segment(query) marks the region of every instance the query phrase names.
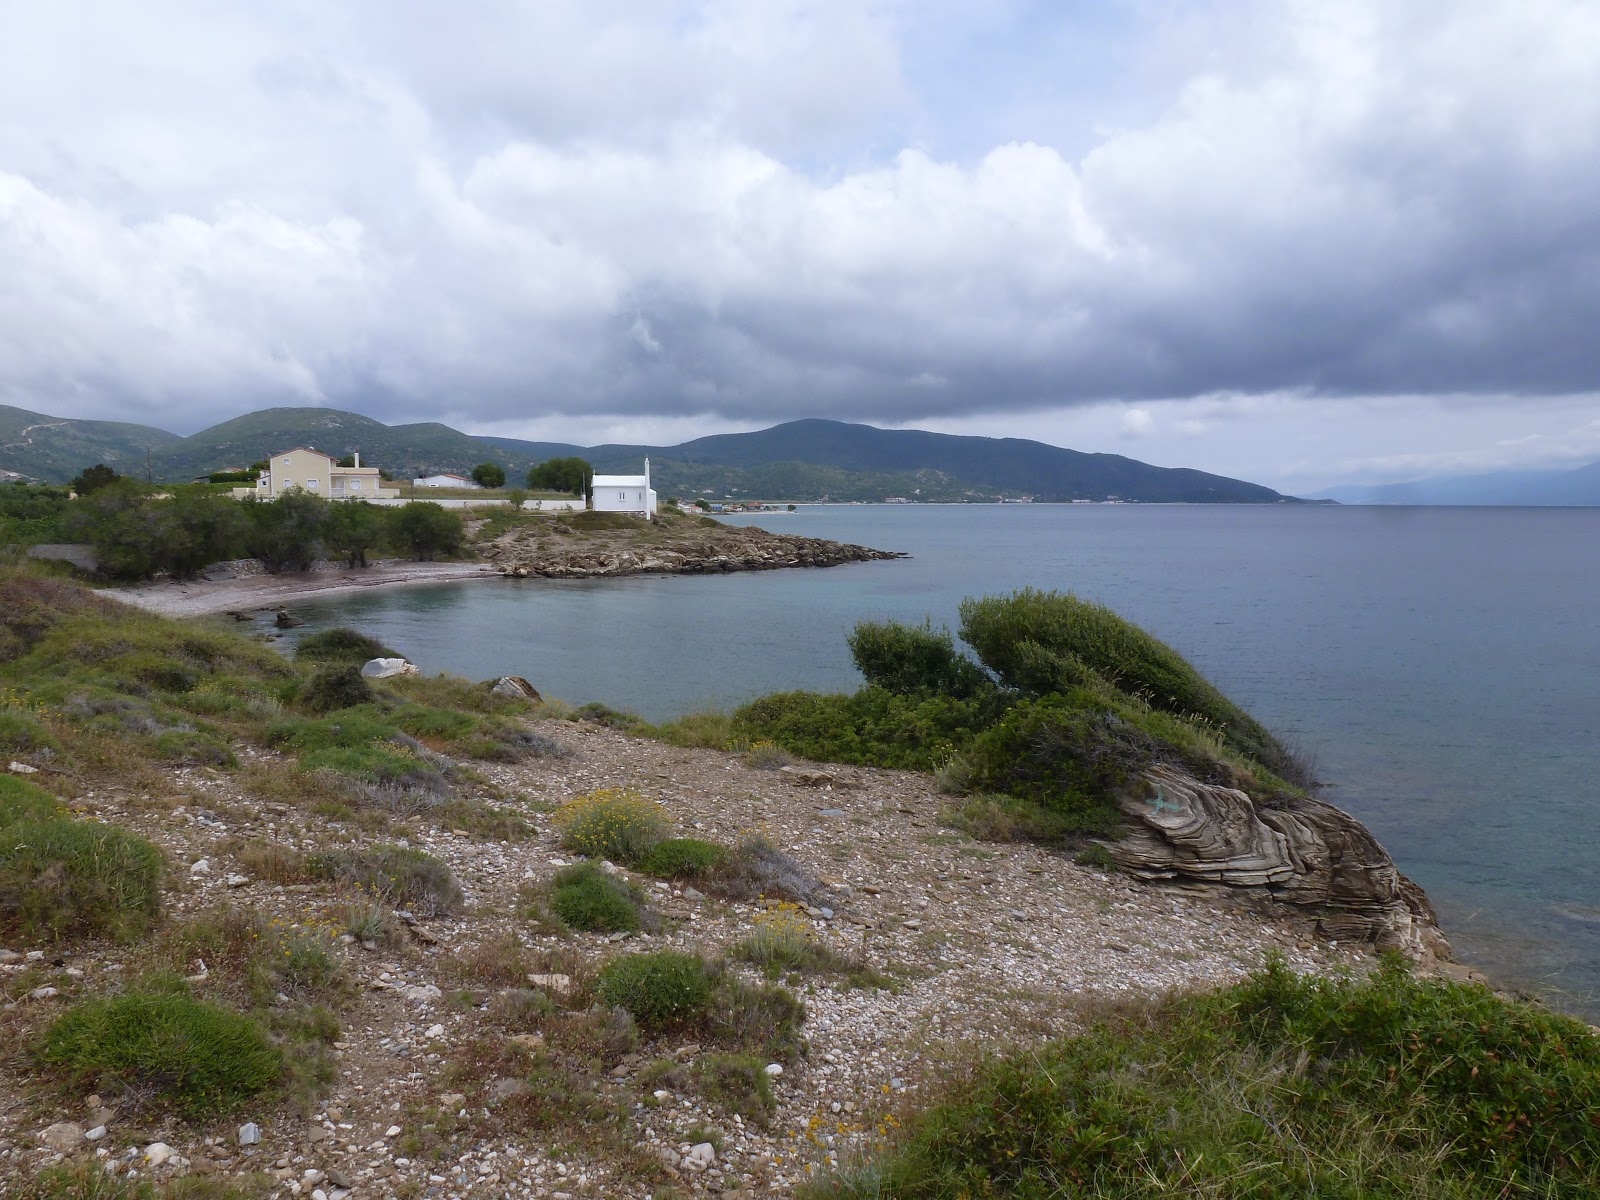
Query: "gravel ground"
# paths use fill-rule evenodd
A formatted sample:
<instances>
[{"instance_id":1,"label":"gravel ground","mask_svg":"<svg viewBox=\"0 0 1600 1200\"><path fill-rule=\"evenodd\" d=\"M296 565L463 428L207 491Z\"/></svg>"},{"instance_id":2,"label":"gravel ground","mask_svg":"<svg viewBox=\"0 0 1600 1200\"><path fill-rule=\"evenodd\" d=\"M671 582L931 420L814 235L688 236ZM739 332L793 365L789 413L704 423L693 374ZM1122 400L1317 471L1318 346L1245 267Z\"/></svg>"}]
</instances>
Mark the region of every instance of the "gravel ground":
<instances>
[{"instance_id":1,"label":"gravel ground","mask_svg":"<svg viewBox=\"0 0 1600 1200\"><path fill-rule=\"evenodd\" d=\"M0 1176L28 1174L71 1153L90 1156L148 1173L267 1171L279 1181L274 1194L338 1200L344 1197L648 1196L662 1191L613 1163L493 1119L451 1142L448 1155L408 1157L402 1148L418 1113L456 1107L439 1078L454 1045L486 1028L479 1004L452 1002L451 957L517 930L531 947L576 950L595 963L640 948L682 947L713 954L748 934L758 908L643 880L666 920L661 931L618 943L594 934L563 942L531 931L518 914L518 893L564 865L548 809L594 787L633 786L666 806L683 833L726 842L759 830L829 886L837 906L812 913L814 935L839 951L857 952L897 981L892 992L800 980L809 1053L774 1077L778 1112L764 1129L669 1087L646 1092L631 1076L653 1057L695 1058L698 1046L645 1045L605 1082L610 1094L633 1104L638 1145L665 1162L677 1194L784 1195L815 1168L872 1145L940 1070L972 1047L1024 1044L1070 1030L1081 1001L1219 984L1238 978L1275 948L1298 970L1316 972L1364 963L1364 950L1315 943L1303 925L1269 902L1220 889L1144 886L1032 847L972 842L938 823L942 800L925 774L834 767L796 772L750 768L736 755L638 740L596 725L549 721L539 727L571 749L571 756L485 770L537 830L530 840L497 843L417 824L389 831L449 862L470 899L465 917L417 922L404 949L346 949L359 992L342 1017L338 1082L309 1117L262 1108L208 1126L120 1121L114 1111L69 1111L35 1089L13 1054L0 1070ZM87 795L76 805L145 833L170 853L178 879L171 920L229 901L294 921L333 898L324 889L251 880L218 847L224 837L255 837L314 848L367 834L241 795L235 776L183 770L160 802L121 791ZM57 995L9 1003L0 1032L25 1042L75 994L107 986L139 967L136 952L106 950L27 961L31 946L10 946L0 972L47 974ZM42 1146L40 1132L57 1121L108 1127L102 1139ZM261 1143L240 1148L236 1128L247 1119L261 1125ZM160 1141L175 1157L154 1166L147 1148ZM716 1145L697 1147L705 1129L717 1131Z\"/></svg>"}]
</instances>

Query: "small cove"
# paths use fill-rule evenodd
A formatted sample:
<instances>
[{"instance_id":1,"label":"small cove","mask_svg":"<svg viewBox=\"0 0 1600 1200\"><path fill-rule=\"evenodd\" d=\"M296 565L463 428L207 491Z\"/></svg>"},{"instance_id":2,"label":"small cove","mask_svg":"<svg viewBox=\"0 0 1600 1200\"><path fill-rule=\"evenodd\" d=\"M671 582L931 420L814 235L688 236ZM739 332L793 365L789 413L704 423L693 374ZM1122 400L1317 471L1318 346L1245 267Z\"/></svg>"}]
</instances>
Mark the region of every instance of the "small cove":
<instances>
[{"instance_id":1,"label":"small cove","mask_svg":"<svg viewBox=\"0 0 1600 1200\"><path fill-rule=\"evenodd\" d=\"M294 604L310 630L351 623L394 645L423 667L480 678L511 672L574 704L595 699L658 719L790 688L849 690L858 685L843 636L862 617L955 622L961 597L1029 585L1074 591L1106 603L1176 646L1240 703L1315 754L1328 798L1363 819L1434 900L1461 957L1591 1014L1600 1009L1600 840L1590 819L1597 805L1600 631L1592 613L1600 585L1600 510L1388 509L1297 506L912 506L817 506L793 515L741 518L778 529L911 552L913 559L806 571L579 581L511 581L367 591Z\"/></svg>"}]
</instances>

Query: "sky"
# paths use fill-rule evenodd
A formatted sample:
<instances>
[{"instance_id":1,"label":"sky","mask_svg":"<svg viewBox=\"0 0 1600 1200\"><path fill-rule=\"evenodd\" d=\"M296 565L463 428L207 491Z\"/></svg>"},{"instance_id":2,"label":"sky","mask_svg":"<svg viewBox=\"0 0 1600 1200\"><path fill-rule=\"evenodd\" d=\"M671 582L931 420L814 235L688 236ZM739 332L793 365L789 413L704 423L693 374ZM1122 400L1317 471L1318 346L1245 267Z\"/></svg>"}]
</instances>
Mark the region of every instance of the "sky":
<instances>
[{"instance_id":1,"label":"sky","mask_svg":"<svg viewBox=\"0 0 1600 1200\"><path fill-rule=\"evenodd\" d=\"M0 44L0 402L54 415L135 421L185 434L262 406L313 405L352 409L388 422L440 420L471 432L554 440L665 443L807 416L1037 440L1248 478L1288 491L1508 468L1575 466L1600 458L1600 5L1579 0L471 0L447 6L411 1L56 0L8 7Z\"/></svg>"}]
</instances>

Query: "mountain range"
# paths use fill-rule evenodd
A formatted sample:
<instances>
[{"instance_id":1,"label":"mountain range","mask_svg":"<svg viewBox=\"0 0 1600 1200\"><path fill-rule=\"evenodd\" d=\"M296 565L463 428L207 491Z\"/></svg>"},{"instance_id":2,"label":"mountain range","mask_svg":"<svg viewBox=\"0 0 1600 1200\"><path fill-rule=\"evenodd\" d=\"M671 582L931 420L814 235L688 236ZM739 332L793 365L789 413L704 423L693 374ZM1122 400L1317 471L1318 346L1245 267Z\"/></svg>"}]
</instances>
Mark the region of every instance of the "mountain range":
<instances>
[{"instance_id":1,"label":"mountain range","mask_svg":"<svg viewBox=\"0 0 1600 1200\"><path fill-rule=\"evenodd\" d=\"M359 414L322 408L274 408L246 414L185 437L141 425L65 419L0 405L0 469L14 476L61 483L96 462L165 482L181 482L221 469L242 467L289 447L307 445L340 456L359 449L366 464L381 466L401 479L436 472L466 473L480 462L499 462L513 480L546 458L582 456L601 472L637 472L648 455L658 493L772 500L880 500L896 496L925 501L980 501L1028 497L1042 501L1122 499L1126 501L1268 503L1292 499L1260 485L1191 469L1157 467L1118 455L1079 452L1025 439L959 436L806 418L751 433L712 435L669 447L611 444L591 447L469 435L437 422L390 426Z\"/></svg>"},{"instance_id":2,"label":"mountain range","mask_svg":"<svg viewBox=\"0 0 1600 1200\"><path fill-rule=\"evenodd\" d=\"M1378 505L1536 506L1600 506L1600 462L1573 469L1525 470L1427 478L1395 484L1335 487L1321 493L1323 497L1342 503Z\"/></svg>"}]
</instances>

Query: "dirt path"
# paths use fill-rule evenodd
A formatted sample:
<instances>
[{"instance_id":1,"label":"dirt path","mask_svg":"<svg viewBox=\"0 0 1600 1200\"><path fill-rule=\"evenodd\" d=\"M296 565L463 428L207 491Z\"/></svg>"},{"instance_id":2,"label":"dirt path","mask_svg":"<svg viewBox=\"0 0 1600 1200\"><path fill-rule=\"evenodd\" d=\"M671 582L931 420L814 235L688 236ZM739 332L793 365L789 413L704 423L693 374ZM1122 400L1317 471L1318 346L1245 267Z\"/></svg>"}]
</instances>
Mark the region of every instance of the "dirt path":
<instances>
[{"instance_id":1,"label":"dirt path","mask_svg":"<svg viewBox=\"0 0 1600 1200\"><path fill-rule=\"evenodd\" d=\"M258 575L215 581L199 580L187 583L157 582L105 590L102 594L151 612L170 617L192 617L236 610L245 611L282 606L298 599L374 588L477 579L495 579L499 576L477 563L432 563L398 562L377 564L364 569L339 568L321 571Z\"/></svg>"}]
</instances>

